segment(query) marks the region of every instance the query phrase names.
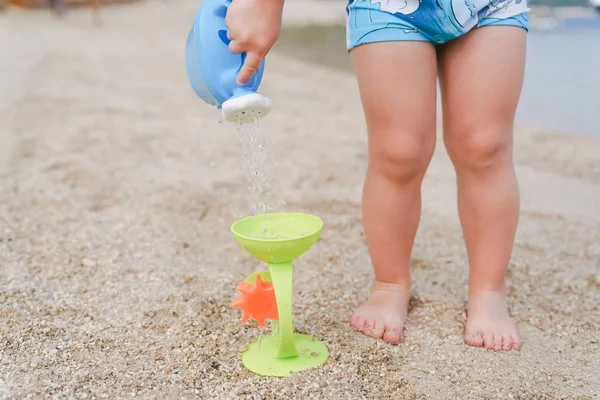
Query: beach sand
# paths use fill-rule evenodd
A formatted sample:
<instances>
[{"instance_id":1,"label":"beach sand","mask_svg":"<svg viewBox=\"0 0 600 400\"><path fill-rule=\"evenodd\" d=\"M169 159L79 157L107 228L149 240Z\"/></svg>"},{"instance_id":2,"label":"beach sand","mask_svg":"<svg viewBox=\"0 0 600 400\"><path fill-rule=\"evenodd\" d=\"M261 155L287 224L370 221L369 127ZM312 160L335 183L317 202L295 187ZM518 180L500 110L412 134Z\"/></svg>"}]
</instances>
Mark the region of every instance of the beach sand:
<instances>
[{"instance_id":1,"label":"beach sand","mask_svg":"<svg viewBox=\"0 0 600 400\"><path fill-rule=\"evenodd\" d=\"M94 26L90 10L78 9L59 19L47 11L8 10L0 16L0 331L0 398L292 399L600 399L600 274L600 140L517 127L515 152L522 195L521 220L508 280L509 303L524 344L519 352L497 353L463 345L468 267L456 210L455 174L440 140L424 184L422 218L411 263L414 283L404 345L392 346L356 333L346 323L353 308L367 296L372 273L362 234L360 207L362 182L367 160L365 128L356 82L351 74L308 64L272 52L260 91L274 99L274 110L264 121L289 211L308 211L321 217L325 224L321 239L295 263L294 312L296 330L325 341L332 355L326 365L284 378L262 378L244 370L239 354L259 333L255 323L241 324L241 312L230 307L239 281L265 266L241 250L228 229L238 216L245 191L240 143L234 125L218 123L216 110L203 103L188 86L184 63L185 39L198 4L180 0L111 7L102 10L102 25ZM302 4L290 1L285 21L302 22ZM331 3L322 2L334 20L341 16Z\"/></svg>"}]
</instances>

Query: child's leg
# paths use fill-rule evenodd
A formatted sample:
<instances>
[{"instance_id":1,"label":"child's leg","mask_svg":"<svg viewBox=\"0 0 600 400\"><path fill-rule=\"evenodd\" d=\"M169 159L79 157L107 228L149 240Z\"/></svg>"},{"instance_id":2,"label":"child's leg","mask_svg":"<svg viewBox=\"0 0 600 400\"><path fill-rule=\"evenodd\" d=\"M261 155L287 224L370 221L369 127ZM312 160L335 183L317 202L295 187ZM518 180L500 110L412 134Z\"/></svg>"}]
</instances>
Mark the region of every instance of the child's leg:
<instances>
[{"instance_id":1,"label":"child's leg","mask_svg":"<svg viewBox=\"0 0 600 400\"><path fill-rule=\"evenodd\" d=\"M523 81L526 43L526 31L520 28L500 26L478 28L445 46L440 53L439 62L444 114L444 140L457 173L459 213L467 247L470 269L468 316L465 332L466 344L498 350L516 348L520 345L515 325L509 316L504 300L504 281L511 254L519 214L519 196L512 155L514 117Z\"/></svg>"},{"instance_id":2,"label":"child's leg","mask_svg":"<svg viewBox=\"0 0 600 400\"><path fill-rule=\"evenodd\" d=\"M410 255L420 216L421 206L421 182L434 150L435 142L436 77L437 69L435 49L429 42L381 42L359 46L351 50L351 57L358 81L368 129L368 143L369 160L363 195L363 218L366 241L375 272L375 281L372 287L370 298L356 310L351 318L351 324L357 329L372 337L381 338L390 343L399 343L403 337L403 329L408 307L410 279L409 274Z\"/></svg>"}]
</instances>

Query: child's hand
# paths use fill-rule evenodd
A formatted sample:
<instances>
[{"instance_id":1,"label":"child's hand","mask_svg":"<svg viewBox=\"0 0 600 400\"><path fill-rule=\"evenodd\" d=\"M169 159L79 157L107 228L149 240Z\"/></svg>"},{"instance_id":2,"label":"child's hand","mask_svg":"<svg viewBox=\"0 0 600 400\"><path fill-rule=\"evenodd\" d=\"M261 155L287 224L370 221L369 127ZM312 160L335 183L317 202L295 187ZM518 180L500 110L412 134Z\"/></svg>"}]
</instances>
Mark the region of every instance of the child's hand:
<instances>
[{"instance_id":1,"label":"child's hand","mask_svg":"<svg viewBox=\"0 0 600 400\"><path fill-rule=\"evenodd\" d=\"M244 65L240 71L237 80L238 84L243 85L247 83L259 67L261 62L278 38L280 33L284 0L234 0L228 8L225 22L228 27L228 37L231 41L229 45L230 51L236 54L246 52L247 54Z\"/></svg>"}]
</instances>

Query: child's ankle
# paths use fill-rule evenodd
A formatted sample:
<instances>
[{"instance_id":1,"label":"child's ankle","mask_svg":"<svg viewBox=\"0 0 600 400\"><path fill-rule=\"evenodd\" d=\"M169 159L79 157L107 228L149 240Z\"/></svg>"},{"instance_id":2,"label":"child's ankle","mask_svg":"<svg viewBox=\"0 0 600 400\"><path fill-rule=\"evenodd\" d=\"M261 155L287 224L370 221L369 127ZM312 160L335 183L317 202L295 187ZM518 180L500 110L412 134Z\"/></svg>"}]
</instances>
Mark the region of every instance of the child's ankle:
<instances>
[{"instance_id":1,"label":"child's ankle","mask_svg":"<svg viewBox=\"0 0 600 400\"><path fill-rule=\"evenodd\" d=\"M378 280L375 280L371 287L371 292L382 292L384 291L400 293L406 295L410 295L410 280L406 281L391 282L387 282Z\"/></svg>"},{"instance_id":2,"label":"child's ankle","mask_svg":"<svg viewBox=\"0 0 600 400\"><path fill-rule=\"evenodd\" d=\"M483 293L491 293L491 292L500 294L505 295L505 286L502 282L502 284L469 284L469 296L476 296Z\"/></svg>"}]
</instances>

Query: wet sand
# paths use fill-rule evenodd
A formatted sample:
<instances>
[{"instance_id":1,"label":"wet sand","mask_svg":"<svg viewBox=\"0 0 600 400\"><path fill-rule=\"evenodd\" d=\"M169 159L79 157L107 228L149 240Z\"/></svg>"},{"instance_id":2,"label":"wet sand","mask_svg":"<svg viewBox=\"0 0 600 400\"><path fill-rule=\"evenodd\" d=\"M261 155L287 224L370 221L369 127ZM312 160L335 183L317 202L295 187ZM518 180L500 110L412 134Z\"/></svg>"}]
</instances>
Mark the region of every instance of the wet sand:
<instances>
[{"instance_id":1,"label":"wet sand","mask_svg":"<svg viewBox=\"0 0 600 400\"><path fill-rule=\"evenodd\" d=\"M290 211L308 211L321 217L325 224L321 240L295 263L294 312L296 330L324 340L332 355L325 366L280 379L256 377L239 364L240 353L259 333L254 322L242 326L240 311L231 309L237 283L263 266L242 251L230 235L229 226L238 216L237 199L245 195L240 145L234 126L218 123L216 111L200 101L188 86L184 65L185 38L198 4L173 0L103 9L102 25L94 26L90 10L76 10L60 20L48 12L9 10L0 16L0 383L0 398L48 398L355 399L596 399L600 393L598 361L600 322L600 140L518 126L515 151L522 196L521 221L508 281L510 308L518 323L523 345L520 352L500 353L466 347L462 342L468 269L456 208L455 175L440 140L425 181L423 213L412 261L414 284L405 344L393 347L357 334L346 323L353 308L366 297L372 274L360 224L360 197L366 162L365 125L353 74L301 62L278 53L271 54L261 91L272 98L276 107L264 122ZM302 21L302 8L293 0L286 12L287 22Z\"/></svg>"}]
</instances>

